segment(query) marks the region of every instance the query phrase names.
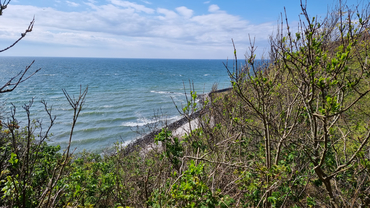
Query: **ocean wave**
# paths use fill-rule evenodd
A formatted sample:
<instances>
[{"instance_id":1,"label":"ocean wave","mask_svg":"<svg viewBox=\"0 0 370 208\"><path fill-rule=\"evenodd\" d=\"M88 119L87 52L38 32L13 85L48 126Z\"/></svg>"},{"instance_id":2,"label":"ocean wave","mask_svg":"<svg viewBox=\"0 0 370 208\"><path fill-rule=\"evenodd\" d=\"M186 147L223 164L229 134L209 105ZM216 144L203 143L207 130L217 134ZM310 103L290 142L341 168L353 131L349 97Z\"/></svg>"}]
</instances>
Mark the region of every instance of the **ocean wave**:
<instances>
[{"instance_id":1,"label":"ocean wave","mask_svg":"<svg viewBox=\"0 0 370 208\"><path fill-rule=\"evenodd\" d=\"M92 138L76 139L72 139L71 143L72 145L79 144L87 144L102 143L102 138L100 137L94 137L96 138ZM49 143L55 145L59 145L63 146L68 145L68 140L63 141L63 140L59 141L54 141Z\"/></svg>"},{"instance_id":2,"label":"ocean wave","mask_svg":"<svg viewBox=\"0 0 370 208\"><path fill-rule=\"evenodd\" d=\"M181 118L177 112L173 102L181 109L186 103L183 82L185 81L187 97L190 96L187 80L191 78L198 92L202 92L204 88L209 90L214 82L218 80L220 88L225 88L230 86L229 79L226 75L222 64L219 60L206 61L202 60L158 60L124 59L41 58L37 62L46 70L42 70L36 79L31 79L19 86L14 92L3 95L2 99L5 103L3 109L4 113L10 111L10 103L14 103L17 107L17 116L22 125L27 125L27 117L22 107L24 104L28 104L29 100L35 97L35 102L32 108L32 119L43 119L46 125L48 116L45 112L43 105L39 103L40 97L48 100L49 108L53 107L52 115L58 116L55 124L51 130L54 136L51 137L52 142L68 142L73 113L72 109L61 90L62 88L66 89L71 97L79 95L80 89L76 83L89 87L89 91L86 97L86 102L80 114L73 139L85 140L86 144L82 145L77 142L75 146L79 147L78 151L84 148L99 149L103 146L114 142L121 136L123 141L130 140L136 137L135 133L129 129L138 126L153 125L172 122ZM7 81L5 75L9 76L14 73L11 67L17 62L16 66L29 64L28 58L0 57L0 73L4 75L0 79ZM159 120L152 119L153 113L157 109L162 109L168 117L162 116ZM100 138L95 140L88 142L90 138ZM181 66L173 69L173 64ZM162 115L159 111L157 114Z\"/></svg>"},{"instance_id":3,"label":"ocean wave","mask_svg":"<svg viewBox=\"0 0 370 208\"><path fill-rule=\"evenodd\" d=\"M122 125L120 126L133 127L140 126L138 127L144 126L148 124L155 123L156 121L147 122L143 121L139 121L135 122L126 122L122 123Z\"/></svg>"},{"instance_id":4,"label":"ocean wave","mask_svg":"<svg viewBox=\"0 0 370 208\"><path fill-rule=\"evenodd\" d=\"M87 133L91 132L104 131L104 130L116 128L117 127L112 126L114 127L108 127L103 126L99 127L91 128L86 128L79 130L74 131L77 133L83 132Z\"/></svg>"},{"instance_id":5,"label":"ocean wave","mask_svg":"<svg viewBox=\"0 0 370 208\"><path fill-rule=\"evenodd\" d=\"M120 117L116 117L118 118L110 118L98 119L93 121L89 121L91 125L91 123L92 123L97 125L107 123L113 123L122 121L130 119L131 118Z\"/></svg>"},{"instance_id":6,"label":"ocean wave","mask_svg":"<svg viewBox=\"0 0 370 208\"><path fill-rule=\"evenodd\" d=\"M130 121L131 122L125 122L120 126L133 127L141 127L146 125L160 122L164 121L168 121L172 122L181 119L181 116L172 116L174 117L170 117L156 118L151 119L141 118L136 120L138 121L134 122Z\"/></svg>"},{"instance_id":7,"label":"ocean wave","mask_svg":"<svg viewBox=\"0 0 370 208\"><path fill-rule=\"evenodd\" d=\"M151 93L164 94L168 94L172 92L158 91L150 91Z\"/></svg>"},{"instance_id":8,"label":"ocean wave","mask_svg":"<svg viewBox=\"0 0 370 208\"><path fill-rule=\"evenodd\" d=\"M184 93L175 92L161 91L155 91L153 90L149 92L159 94L164 94L179 95L184 95Z\"/></svg>"},{"instance_id":9,"label":"ocean wave","mask_svg":"<svg viewBox=\"0 0 370 208\"><path fill-rule=\"evenodd\" d=\"M117 110L111 109L113 110L99 111L99 110L83 112L80 113L81 116L100 116L98 117L102 116L115 115L122 113L124 113L124 109L120 109L116 111Z\"/></svg>"}]
</instances>

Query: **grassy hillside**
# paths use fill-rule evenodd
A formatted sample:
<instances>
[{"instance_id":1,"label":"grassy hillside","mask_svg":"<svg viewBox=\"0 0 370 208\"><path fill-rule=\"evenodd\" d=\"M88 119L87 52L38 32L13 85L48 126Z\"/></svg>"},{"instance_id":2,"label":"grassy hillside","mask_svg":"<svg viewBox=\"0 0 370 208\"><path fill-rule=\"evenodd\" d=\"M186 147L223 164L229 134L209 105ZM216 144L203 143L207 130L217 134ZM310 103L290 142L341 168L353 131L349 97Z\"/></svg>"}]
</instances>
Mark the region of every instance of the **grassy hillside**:
<instances>
[{"instance_id":1,"label":"grassy hillside","mask_svg":"<svg viewBox=\"0 0 370 208\"><path fill-rule=\"evenodd\" d=\"M277 34L270 39L271 51L266 61L256 61L254 52L255 47L252 43L244 66L239 68L225 66L229 73L233 88L230 92L212 95L202 107L195 102L196 93L191 91L187 97L188 103L180 112L186 117L196 110L207 109L207 113L200 114L198 127L181 138L174 137L165 127L155 138L154 143L160 146L144 153L141 148L128 154L117 143L117 153L104 157L86 152L74 156L68 151L61 154L58 147L49 146L44 142L37 143L35 129L40 127L31 123L23 129L18 129L17 124L10 122L1 126L0 155L1 180L0 206L21 207L370 207L370 126L370 93L370 78L369 63L370 43L368 2L362 11L339 5L337 10L331 12L326 19L318 20L308 15L304 5L302 5L302 21L296 31L290 28L287 18L283 18ZM84 101L84 93L75 101L66 94L77 117ZM234 66L240 66L235 54Z\"/></svg>"}]
</instances>

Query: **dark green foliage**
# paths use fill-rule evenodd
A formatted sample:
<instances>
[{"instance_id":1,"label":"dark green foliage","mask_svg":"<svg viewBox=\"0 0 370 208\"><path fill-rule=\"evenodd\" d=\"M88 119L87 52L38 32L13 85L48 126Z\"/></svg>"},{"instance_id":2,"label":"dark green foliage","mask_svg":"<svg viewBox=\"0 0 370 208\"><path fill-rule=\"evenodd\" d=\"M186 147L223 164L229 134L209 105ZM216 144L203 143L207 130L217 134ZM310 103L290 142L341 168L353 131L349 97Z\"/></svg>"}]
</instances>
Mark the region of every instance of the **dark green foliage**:
<instances>
[{"instance_id":1,"label":"dark green foliage","mask_svg":"<svg viewBox=\"0 0 370 208\"><path fill-rule=\"evenodd\" d=\"M159 134L155 136L155 143L158 144L158 142L162 142L164 147L164 152L163 156L168 158L173 167L178 170L180 167L181 163L180 159L183 155L183 148L178 138L176 137L172 137L172 132L164 128Z\"/></svg>"},{"instance_id":2,"label":"dark green foliage","mask_svg":"<svg viewBox=\"0 0 370 208\"><path fill-rule=\"evenodd\" d=\"M68 185L66 188L65 200L70 202L72 204L86 206L98 204L105 204L106 208L107 207L115 206L107 198L112 191L114 187L115 181L115 175L112 171L113 167L112 161L106 160L97 154L83 152L73 162L70 167L71 171L70 175L60 182Z\"/></svg>"},{"instance_id":3,"label":"dark green foliage","mask_svg":"<svg viewBox=\"0 0 370 208\"><path fill-rule=\"evenodd\" d=\"M160 193L156 191L153 193L152 198L148 203L153 207L160 207L164 205L172 207L188 207L186 208L195 207L215 207L219 205L222 207L226 207L231 205L235 201L228 196L224 197L221 196L215 197L207 185L201 179L205 177L204 172L204 164L201 163L195 166L195 162L192 160L187 170L178 178L179 180L171 186L168 193ZM174 177L177 177L177 173L174 171ZM159 194L161 199L159 201ZM220 194L217 191L216 194Z\"/></svg>"}]
</instances>

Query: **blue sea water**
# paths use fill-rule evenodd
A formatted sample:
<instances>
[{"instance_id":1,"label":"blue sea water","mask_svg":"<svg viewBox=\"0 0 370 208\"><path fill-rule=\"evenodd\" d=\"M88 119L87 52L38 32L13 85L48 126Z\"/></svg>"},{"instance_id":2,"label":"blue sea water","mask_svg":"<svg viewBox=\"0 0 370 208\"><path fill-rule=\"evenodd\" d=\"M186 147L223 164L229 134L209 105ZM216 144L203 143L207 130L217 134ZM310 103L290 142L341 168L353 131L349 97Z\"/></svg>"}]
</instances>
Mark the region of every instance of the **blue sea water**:
<instances>
[{"instance_id":1,"label":"blue sea water","mask_svg":"<svg viewBox=\"0 0 370 208\"><path fill-rule=\"evenodd\" d=\"M26 124L26 118L22 106L34 98L34 103L31 112L32 119L42 119L47 126L48 121L47 116L40 101L44 98L52 109L52 114L58 117L51 130L53 134L47 143L66 147L72 121L73 112L61 89L65 89L70 95L78 96L80 89L89 86L85 104L78 120L73 137L72 147L78 152L84 149L91 151L100 152L105 149L113 147L115 142L128 142L140 136L134 131L137 126L142 127L153 122L153 115L160 110L165 115L160 119L166 119L171 122L181 118L174 105L172 99L180 106L185 101L184 84L189 93L189 80L193 82L198 94L206 93L210 91L214 83L218 83L218 89L230 87L230 84L226 69L223 65L224 60L184 60L162 59L118 59L96 58L62 58L0 57L0 86L18 73L34 60L36 61L30 70L42 69L26 82L20 84L13 92L0 95L1 115L5 117L9 115L11 103L15 105L17 110L17 117L22 127Z\"/></svg>"}]
</instances>

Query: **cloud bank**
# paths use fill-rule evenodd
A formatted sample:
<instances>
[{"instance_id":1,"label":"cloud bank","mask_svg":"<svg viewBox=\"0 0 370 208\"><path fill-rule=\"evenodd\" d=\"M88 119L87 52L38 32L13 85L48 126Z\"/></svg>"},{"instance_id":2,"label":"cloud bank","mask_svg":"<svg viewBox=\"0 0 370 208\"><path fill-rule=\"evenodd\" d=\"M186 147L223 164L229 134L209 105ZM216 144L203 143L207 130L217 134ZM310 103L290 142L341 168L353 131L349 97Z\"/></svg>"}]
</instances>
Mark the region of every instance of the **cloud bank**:
<instances>
[{"instance_id":1,"label":"cloud bank","mask_svg":"<svg viewBox=\"0 0 370 208\"><path fill-rule=\"evenodd\" d=\"M66 1L66 6L84 9L77 11L63 11L50 7L40 7L25 5L11 5L5 10L5 14L1 17L0 32L0 44L4 45L8 41L16 39L24 30L35 14L36 20L34 31L27 36L26 40L31 46L39 45L42 50L38 52L32 52L38 55L51 54L51 56L78 56L144 58L227 58L232 51L231 38L235 40L240 51L244 53L248 43L248 33L253 37L257 37L258 44L267 46L268 35L272 33L275 23L268 23L255 25L238 16L229 14L216 4L203 5L208 8L208 13L197 15L193 9L182 6L172 9L157 7L149 2L142 4L120 0L108 0L107 3L99 5L93 1L87 1L82 4L71 1ZM19 53L18 49L13 53Z\"/></svg>"}]
</instances>

